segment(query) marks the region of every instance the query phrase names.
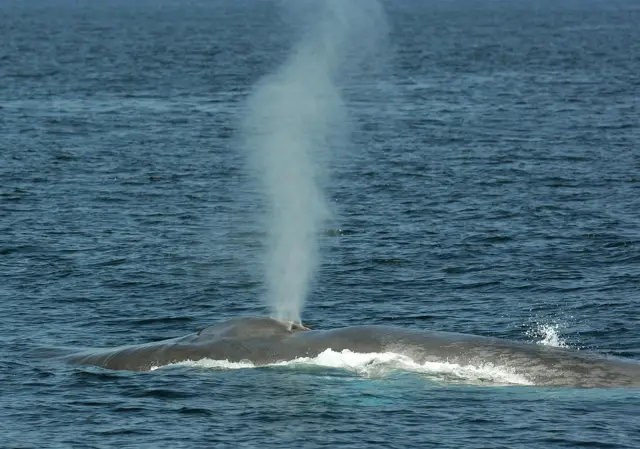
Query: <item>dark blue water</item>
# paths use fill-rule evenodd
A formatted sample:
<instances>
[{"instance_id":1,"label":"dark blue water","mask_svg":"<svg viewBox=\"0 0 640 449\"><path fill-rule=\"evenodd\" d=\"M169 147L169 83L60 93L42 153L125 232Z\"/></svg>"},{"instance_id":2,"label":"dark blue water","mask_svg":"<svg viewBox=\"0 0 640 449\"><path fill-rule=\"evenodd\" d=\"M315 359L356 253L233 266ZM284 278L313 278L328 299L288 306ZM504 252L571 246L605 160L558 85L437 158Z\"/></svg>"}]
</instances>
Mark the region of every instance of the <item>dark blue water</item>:
<instances>
[{"instance_id":1,"label":"dark blue water","mask_svg":"<svg viewBox=\"0 0 640 449\"><path fill-rule=\"evenodd\" d=\"M72 1L1 0L0 23L0 447L398 447L583 447L640 448L640 392L631 389L587 390L485 385L475 377L452 382L398 368L331 367L313 363L261 368L228 369L181 365L144 373L115 372L67 365L34 356L42 348L114 346L176 337L232 316L266 314L263 256L267 231L262 224L264 197L248 173L239 130L246 98L258 79L281 64L297 29L275 3L252 1ZM341 83L353 127L352 144L334 154L326 195L335 213L321 236L323 260L302 318L317 329L370 322L552 343L640 360L640 5L633 0L534 2L388 2L389 41L374 69L350 76Z\"/></svg>"}]
</instances>

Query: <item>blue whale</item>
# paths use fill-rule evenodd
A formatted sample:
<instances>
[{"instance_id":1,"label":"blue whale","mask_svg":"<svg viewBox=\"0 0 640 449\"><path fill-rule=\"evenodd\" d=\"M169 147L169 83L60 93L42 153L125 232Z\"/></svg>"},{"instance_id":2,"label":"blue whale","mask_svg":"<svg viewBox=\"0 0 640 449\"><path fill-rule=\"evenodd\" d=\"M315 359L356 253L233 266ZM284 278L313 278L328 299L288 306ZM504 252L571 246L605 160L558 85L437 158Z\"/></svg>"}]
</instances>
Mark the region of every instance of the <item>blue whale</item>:
<instances>
[{"instance_id":1,"label":"blue whale","mask_svg":"<svg viewBox=\"0 0 640 449\"><path fill-rule=\"evenodd\" d=\"M478 366L489 364L506 368L515 374L522 375L534 385L587 388L620 387L640 387L640 361L609 357L590 353L494 338L455 333L414 330L385 326L355 326L325 330L311 330L301 325L265 317L241 317L222 322L185 336L157 342L106 349L85 350L65 356L66 361L83 365L92 365L114 370L143 371L173 363L206 359L225 360L232 362L249 361L258 366L291 360L301 357L315 357L327 349L337 351L348 350L359 353L392 352L408 356L417 363L442 362Z\"/></svg>"}]
</instances>

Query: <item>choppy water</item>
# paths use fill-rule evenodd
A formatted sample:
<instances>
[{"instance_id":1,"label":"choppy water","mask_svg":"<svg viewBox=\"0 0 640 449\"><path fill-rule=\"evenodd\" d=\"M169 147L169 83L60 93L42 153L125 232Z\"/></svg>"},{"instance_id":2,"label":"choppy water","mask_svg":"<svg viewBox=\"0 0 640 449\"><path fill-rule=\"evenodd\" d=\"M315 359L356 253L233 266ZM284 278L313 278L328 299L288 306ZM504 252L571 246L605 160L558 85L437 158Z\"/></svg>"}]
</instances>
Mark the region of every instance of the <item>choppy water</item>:
<instances>
[{"instance_id":1,"label":"choppy water","mask_svg":"<svg viewBox=\"0 0 640 449\"><path fill-rule=\"evenodd\" d=\"M31 355L39 347L110 346L180 336L229 316L266 314L262 259L266 232L259 219L265 199L247 173L238 131L246 98L256 81L281 63L294 32L272 2L178 0L88 2L3 0L0 4L0 249L0 446L5 447L439 447L640 447L640 393L636 390L543 389L529 386L484 386L505 383L502 373L468 367L416 367L392 355L325 354L320 358L258 369L215 362L161 368L148 373L114 372L63 365ZM572 347L640 359L640 4L631 0L563 2L388 2L389 46L376 69L349 79L343 86L355 132L352 146L335 152L327 195L336 215L322 234L323 262L302 317L317 328L374 323L479 334Z\"/></svg>"}]
</instances>

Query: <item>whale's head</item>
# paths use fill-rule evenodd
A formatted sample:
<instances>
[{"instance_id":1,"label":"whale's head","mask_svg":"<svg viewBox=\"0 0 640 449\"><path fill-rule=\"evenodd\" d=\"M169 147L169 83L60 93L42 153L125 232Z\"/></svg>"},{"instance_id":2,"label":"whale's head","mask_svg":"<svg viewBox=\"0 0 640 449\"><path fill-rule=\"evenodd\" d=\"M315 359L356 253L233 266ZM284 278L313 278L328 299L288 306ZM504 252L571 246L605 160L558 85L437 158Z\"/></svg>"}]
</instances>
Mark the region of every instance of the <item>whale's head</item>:
<instances>
[{"instance_id":1,"label":"whale's head","mask_svg":"<svg viewBox=\"0 0 640 449\"><path fill-rule=\"evenodd\" d=\"M268 317L240 317L210 326L198 332L198 336L203 336L219 338L240 338L244 339L253 338L266 338L270 337L285 336L297 332L311 330L301 324L289 321L282 321Z\"/></svg>"}]
</instances>

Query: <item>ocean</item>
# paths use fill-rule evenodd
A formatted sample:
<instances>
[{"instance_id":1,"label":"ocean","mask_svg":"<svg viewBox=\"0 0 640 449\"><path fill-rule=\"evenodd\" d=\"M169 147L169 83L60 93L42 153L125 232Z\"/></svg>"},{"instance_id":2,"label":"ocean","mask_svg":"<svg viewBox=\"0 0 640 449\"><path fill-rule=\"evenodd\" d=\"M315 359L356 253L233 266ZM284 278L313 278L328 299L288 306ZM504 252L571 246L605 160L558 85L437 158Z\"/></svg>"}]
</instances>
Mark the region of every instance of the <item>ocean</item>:
<instances>
[{"instance_id":1,"label":"ocean","mask_svg":"<svg viewBox=\"0 0 640 449\"><path fill-rule=\"evenodd\" d=\"M113 347L179 337L232 317L274 314L269 298L279 282L270 250L274 233L300 249L290 224L308 216L313 236L298 297L302 323L318 329L365 324L468 333L640 360L640 3L633 0L488 0L327 1L329 14L318 17L319 1L197 0L0 0L0 447L13 448L378 447L393 448L640 448L640 391L632 388L597 389L543 388L511 375L499 366L420 365L398 355L326 351L318 357L265 366L209 360L172 365L141 373L77 366L41 356L44 349ZM349 39L333 41L330 26L323 44L348 48L323 79L324 60L309 52L314 70L294 73L301 95L311 89L333 107L315 110L307 127L289 127L276 120L262 132L296 132L296 142L310 143L312 177L293 178L284 190L268 190L246 147L251 100L269 75L285 68L297 43L324 21L339 23ZM299 192L303 180L312 178L325 206L320 214L305 201L282 203L291 214L269 221L273 194ZM374 3L384 10L365 32L350 21L371 13ZM287 159L271 179L300 171ZM306 96L291 95L287 104L307 112ZM273 113L270 102L262 102L257 116ZM347 4L356 9L344 16L335 12Z\"/></svg>"}]
</instances>

